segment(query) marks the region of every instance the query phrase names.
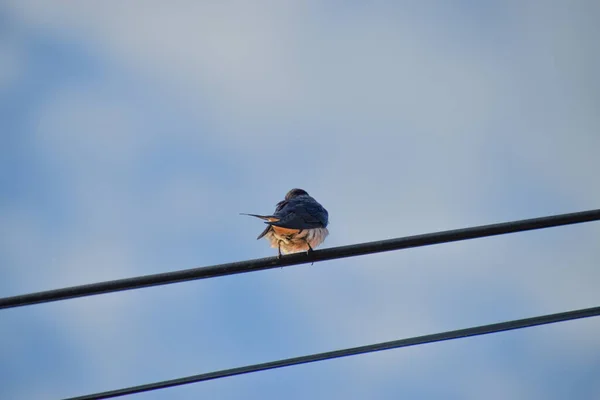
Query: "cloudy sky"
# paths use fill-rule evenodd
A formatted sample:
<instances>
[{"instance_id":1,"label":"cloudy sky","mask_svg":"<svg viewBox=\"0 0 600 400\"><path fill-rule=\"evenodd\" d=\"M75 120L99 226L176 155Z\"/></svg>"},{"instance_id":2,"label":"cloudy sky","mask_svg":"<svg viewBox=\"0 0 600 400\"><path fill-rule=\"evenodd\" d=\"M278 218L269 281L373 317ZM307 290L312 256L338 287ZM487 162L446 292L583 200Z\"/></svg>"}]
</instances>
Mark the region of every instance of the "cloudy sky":
<instances>
[{"instance_id":1,"label":"cloudy sky","mask_svg":"<svg viewBox=\"0 0 600 400\"><path fill-rule=\"evenodd\" d=\"M600 89L600 6L594 1L369 2L309 1L85 1L81 2L6 0L0 6L0 296L275 255L266 242L254 240L263 224L238 212L268 213L291 187L304 188L330 211L330 234L323 248L599 207ZM4 399L57 399L262 362L518 318L600 305L600 223L586 224L286 268L0 311L0 397ZM519 331L385 352L241 376L131 396L136 399L303 399L307 398L528 399L600 398L600 319L588 319Z\"/></svg>"}]
</instances>

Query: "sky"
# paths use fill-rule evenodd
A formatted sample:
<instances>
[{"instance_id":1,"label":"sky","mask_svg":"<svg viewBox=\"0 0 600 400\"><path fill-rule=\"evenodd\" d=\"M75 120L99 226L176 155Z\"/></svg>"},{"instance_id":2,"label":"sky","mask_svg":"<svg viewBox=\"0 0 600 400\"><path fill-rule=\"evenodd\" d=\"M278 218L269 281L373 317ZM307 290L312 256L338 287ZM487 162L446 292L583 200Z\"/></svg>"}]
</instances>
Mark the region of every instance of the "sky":
<instances>
[{"instance_id":1,"label":"sky","mask_svg":"<svg viewBox=\"0 0 600 400\"><path fill-rule=\"evenodd\" d=\"M594 1L424 1L418 2L226 1L62 1L6 0L0 8L0 297L95 282L276 255L265 240L254 240L264 226L239 212L269 214L290 188L303 188L329 210L329 235L322 248L598 208L600 200L597 172L600 168L600 48L600 5ZM0 311L0 399L58 399L280 359L497 322L600 305L600 223L589 223L557 228L290 267L4 310ZM376 353L188 385L130 396L134 399L249 398L272 399L398 399L600 399L600 319L592 318L511 332Z\"/></svg>"}]
</instances>

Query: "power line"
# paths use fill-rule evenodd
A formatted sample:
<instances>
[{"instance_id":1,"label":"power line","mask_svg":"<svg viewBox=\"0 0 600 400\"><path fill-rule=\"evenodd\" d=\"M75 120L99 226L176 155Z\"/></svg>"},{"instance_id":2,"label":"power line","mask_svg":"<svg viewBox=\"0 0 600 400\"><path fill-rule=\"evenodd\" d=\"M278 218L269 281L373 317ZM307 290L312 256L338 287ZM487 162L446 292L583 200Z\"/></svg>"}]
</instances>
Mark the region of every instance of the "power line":
<instances>
[{"instance_id":1,"label":"power line","mask_svg":"<svg viewBox=\"0 0 600 400\"><path fill-rule=\"evenodd\" d=\"M427 335L392 341L357 347L280 360L276 361L223 370L136 386L65 399L66 400L93 400L111 398L134 394L204 381L297 365L356 355L425 344L519 329L600 315L600 307L582 309L510 321Z\"/></svg>"},{"instance_id":2,"label":"power line","mask_svg":"<svg viewBox=\"0 0 600 400\"><path fill-rule=\"evenodd\" d=\"M382 252L452 242L559 226L600 220L600 209L587 211L480 226L364 243L317 250L310 253L297 253L284 256L280 259L271 257L209 266L102 282L38 292L10 297L0 298L0 309L50 302L74 298L147 287L256 271L313 262L357 256Z\"/></svg>"}]
</instances>

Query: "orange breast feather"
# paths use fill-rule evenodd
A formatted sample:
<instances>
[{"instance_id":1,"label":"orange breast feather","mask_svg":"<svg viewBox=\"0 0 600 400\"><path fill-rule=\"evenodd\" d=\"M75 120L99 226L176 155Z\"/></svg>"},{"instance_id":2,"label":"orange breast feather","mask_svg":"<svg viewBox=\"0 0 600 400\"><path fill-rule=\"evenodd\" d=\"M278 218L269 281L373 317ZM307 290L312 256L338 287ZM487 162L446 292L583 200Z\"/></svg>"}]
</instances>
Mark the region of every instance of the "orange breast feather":
<instances>
[{"instance_id":1,"label":"orange breast feather","mask_svg":"<svg viewBox=\"0 0 600 400\"><path fill-rule=\"evenodd\" d=\"M297 229L285 228L272 225L272 228L275 232L276 233L280 235L289 235L298 233L301 230Z\"/></svg>"}]
</instances>

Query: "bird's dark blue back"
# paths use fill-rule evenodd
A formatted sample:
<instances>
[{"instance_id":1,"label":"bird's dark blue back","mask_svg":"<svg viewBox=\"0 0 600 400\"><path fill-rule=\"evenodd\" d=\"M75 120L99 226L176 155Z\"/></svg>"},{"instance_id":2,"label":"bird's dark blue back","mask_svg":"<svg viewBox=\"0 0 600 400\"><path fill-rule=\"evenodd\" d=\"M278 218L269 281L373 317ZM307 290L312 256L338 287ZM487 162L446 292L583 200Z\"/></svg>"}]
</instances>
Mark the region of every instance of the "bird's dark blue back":
<instances>
[{"instance_id":1,"label":"bird's dark blue back","mask_svg":"<svg viewBox=\"0 0 600 400\"><path fill-rule=\"evenodd\" d=\"M297 229L308 229L324 227L328 226L328 213L326 209L318 203L315 199L308 195L301 195L282 201L277 204L275 213L272 215L280 219L270 224L273 225L286 228Z\"/></svg>"}]
</instances>

